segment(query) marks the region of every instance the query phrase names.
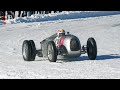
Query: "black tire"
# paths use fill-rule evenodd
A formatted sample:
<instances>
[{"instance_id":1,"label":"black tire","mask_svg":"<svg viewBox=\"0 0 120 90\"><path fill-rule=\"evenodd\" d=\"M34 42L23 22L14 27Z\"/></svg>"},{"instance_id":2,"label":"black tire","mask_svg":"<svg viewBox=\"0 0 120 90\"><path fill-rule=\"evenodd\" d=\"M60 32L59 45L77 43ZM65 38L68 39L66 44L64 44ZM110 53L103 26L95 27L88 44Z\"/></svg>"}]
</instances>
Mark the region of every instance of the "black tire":
<instances>
[{"instance_id":1,"label":"black tire","mask_svg":"<svg viewBox=\"0 0 120 90\"><path fill-rule=\"evenodd\" d=\"M56 62L57 58L57 49L54 42L52 41L51 40L48 44L48 48L47 46L48 52L48 60L51 62Z\"/></svg>"},{"instance_id":2,"label":"black tire","mask_svg":"<svg viewBox=\"0 0 120 90\"><path fill-rule=\"evenodd\" d=\"M34 61L36 56L36 49L35 44L33 40L29 40L31 47L31 61Z\"/></svg>"},{"instance_id":3,"label":"black tire","mask_svg":"<svg viewBox=\"0 0 120 90\"><path fill-rule=\"evenodd\" d=\"M22 51L23 59L26 61L31 61L31 46L29 41L27 40L26 39L23 43L22 47Z\"/></svg>"},{"instance_id":4,"label":"black tire","mask_svg":"<svg viewBox=\"0 0 120 90\"><path fill-rule=\"evenodd\" d=\"M95 39L91 37L91 38L88 39L87 44L87 53L90 60L95 60L97 55L97 47Z\"/></svg>"}]
</instances>

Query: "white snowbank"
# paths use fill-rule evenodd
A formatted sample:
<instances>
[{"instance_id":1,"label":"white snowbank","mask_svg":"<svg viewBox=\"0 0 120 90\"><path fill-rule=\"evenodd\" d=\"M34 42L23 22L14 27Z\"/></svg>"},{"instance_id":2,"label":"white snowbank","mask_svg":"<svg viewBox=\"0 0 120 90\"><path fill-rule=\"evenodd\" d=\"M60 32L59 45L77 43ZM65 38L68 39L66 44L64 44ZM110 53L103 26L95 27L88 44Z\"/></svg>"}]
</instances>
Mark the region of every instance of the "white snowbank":
<instances>
[{"instance_id":1,"label":"white snowbank","mask_svg":"<svg viewBox=\"0 0 120 90\"><path fill-rule=\"evenodd\" d=\"M57 20L61 20L70 19L85 18L90 17L101 16L112 15L116 14L120 14L120 11L62 11L64 12L57 13L43 14L36 14L32 15L29 17L18 17L14 19L12 19L6 20L6 23L21 23L36 22L46 21ZM0 26L2 24L0 21Z\"/></svg>"}]
</instances>

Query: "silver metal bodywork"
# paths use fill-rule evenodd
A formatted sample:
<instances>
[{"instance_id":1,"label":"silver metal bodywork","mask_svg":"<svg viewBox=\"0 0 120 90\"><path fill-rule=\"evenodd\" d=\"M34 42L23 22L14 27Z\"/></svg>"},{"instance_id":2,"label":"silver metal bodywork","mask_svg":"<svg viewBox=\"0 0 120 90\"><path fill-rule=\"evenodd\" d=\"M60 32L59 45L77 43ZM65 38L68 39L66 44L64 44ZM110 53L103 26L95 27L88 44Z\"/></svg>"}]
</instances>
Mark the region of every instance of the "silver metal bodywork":
<instances>
[{"instance_id":1,"label":"silver metal bodywork","mask_svg":"<svg viewBox=\"0 0 120 90\"><path fill-rule=\"evenodd\" d=\"M57 37L57 33L47 38L40 42L41 46L41 50L40 51L42 52L42 56L46 58L48 57L48 42L51 41L55 41L53 40Z\"/></svg>"},{"instance_id":2,"label":"silver metal bodywork","mask_svg":"<svg viewBox=\"0 0 120 90\"><path fill-rule=\"evenodd\" d=\"M64 50L65 49L63 54L62 51L63 52L61 48L58 49L58 52L60 52L58 55L61 55L65 57L79 57L81 54L81 46L80 41L76 36L69 34L67 35L66 35L62 46L64 46ZM47 53L48 48L47 47L49 41L55 41L53 40L57 37L57 33L47 38L40 42L41 46L41 50L43 55L43 57L47 57L48 56ZM79 49L75 50L71 50L70 45L70 43L72 39L78 40L77 41L79 45Z\"/></svg>"},{"instance_id":3,"label":"silver metal bodywork","mask_svg":"<svg viewBox=\"0 0 120 90\"><path fill-rule=\"evenodd\" d=\"M73 35L66 35L66 37L63 44L66 48L68 53L65 55L62 56L69 57L78 57L82 54L80 52L81 46L79 39L75 36ZM74 37L77 41L78 40L80 46L80 50L79 48L77 51L71 51L70 46L70 42Z\"/></svg>"}]
</instances>

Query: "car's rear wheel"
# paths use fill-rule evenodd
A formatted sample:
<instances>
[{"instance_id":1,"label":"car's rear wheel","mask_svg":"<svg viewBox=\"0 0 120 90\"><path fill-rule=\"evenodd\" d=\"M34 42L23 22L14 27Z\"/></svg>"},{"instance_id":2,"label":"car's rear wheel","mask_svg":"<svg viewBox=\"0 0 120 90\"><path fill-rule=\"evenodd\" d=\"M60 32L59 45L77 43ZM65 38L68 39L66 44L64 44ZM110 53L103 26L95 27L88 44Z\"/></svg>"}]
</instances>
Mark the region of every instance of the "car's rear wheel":
<instances>
[{"instance_id":1,"label":"car's rear wheel","mask_svg":"<svg viewBox=\"0 0 120 90\"><path fill-rule=\"evenodd\" d=\"M26 61L30 61L31 59L30 55L31 57L31 51L30 42L27 40L26 39L23 43L22 47L22 51L23 59Z\"/></svg>"},{"instance_id":2,"label":"car's rear wheel","mask_svg":"<svg viewBox=\"0 0 120 90\"><path fill-rule=\"evenodd\" d=\"M34 61L35 59L36 54L36 50L34 42L31 40L30 41L26 40L23 42L22 48L22 52L23 58L25 61Z\"/></svg>"},{"instance_id":3,"label":"car's rear wheel","mask_svg":"<svg viewBox=\"0 0 120 90\"><path fill-rule=\"evenodd\" d=\"M57 58L57 49L54 42L52 41L51 40L48 44L48 60L51 62L56 62Z\"/></svg>"},{"instance_id":4,"label":"car's rear wheel","mask_svg":"<svg viewBox=\"0 0 120 90\"><path fill-rule=\"evenodd\" d=\"M36 49L35 44L33 40L29 40L31 47L31 61L34 61L36 56Z\"/></svg>"},{"instance_id":5,"label":"car's rear wheel","mask_svg":"<svg viewBox=\"0 0 120 90\"><path fill-rule=\"evenodd\" d=\"M95 39L91 37L91 38L88 39L87 44L87 53L90 60L95 60L97 55L97 47Z\"/></svg>"}]
</instances>

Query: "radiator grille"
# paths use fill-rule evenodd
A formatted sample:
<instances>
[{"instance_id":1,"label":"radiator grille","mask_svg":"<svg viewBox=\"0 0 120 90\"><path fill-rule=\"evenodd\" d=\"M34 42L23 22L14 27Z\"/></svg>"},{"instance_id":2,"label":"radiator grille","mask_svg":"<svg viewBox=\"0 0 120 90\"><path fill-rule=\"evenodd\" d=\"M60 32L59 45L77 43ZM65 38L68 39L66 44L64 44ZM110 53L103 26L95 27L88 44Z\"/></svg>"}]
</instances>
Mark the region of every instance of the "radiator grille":
<instances>
[{"instance_id":1,"label":"radiator grille","mask_svg":"<svg viewBox=\"0 0 120 90\"><path fill-rule=\"evenodd\" d=\"M70 42L70 47L71 51L76 51L80 50L80 44L78 40L74 38L72 38Z\"/></svg>"}]
</instances>

